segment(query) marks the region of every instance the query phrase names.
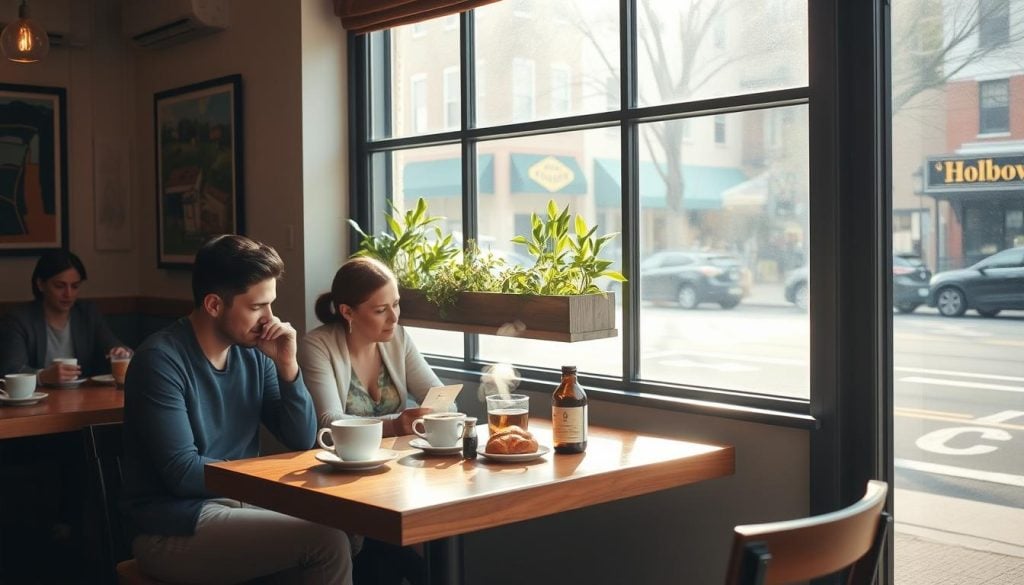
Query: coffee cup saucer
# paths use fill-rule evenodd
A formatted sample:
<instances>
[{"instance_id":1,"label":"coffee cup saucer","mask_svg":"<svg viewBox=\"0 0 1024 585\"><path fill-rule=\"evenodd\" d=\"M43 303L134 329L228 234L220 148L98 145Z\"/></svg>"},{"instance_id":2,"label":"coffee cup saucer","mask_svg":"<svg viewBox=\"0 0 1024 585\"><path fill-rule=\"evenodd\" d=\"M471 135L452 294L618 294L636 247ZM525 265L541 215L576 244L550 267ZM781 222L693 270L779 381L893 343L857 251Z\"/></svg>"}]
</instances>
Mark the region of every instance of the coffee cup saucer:
<instances>
[{"instance_id":1,"label":"coffee cup saucer","mask_svg":"<svg viewBox=\"0 0 1024 585\"><path fill-rule=\"evenodd\" d=\"M462 450L462 439L458 440L455 445L448 447L434 447L429 442L422 438L416 438L409 441L409 446L420 450L429 455L452 455L461 454Z\"/></svg>"},{"instance_id":2,"label":"coffee cup saucer","mask_svg":"<svg viewBox=\"0 0 1024 585\"><path fill-rule=\"evenodd\" d=\"M78 378L78 379L66 381L67 382L51 383L46 383L40 384L48 387L59 388L72 388L80 386L80 385L88 380L85 378Z\"/></svg>"},{"instance_id":3,"label":"coffee cup saucer","mask_svg":"<svg viewBox=\"0 0 1024 585\"><path fill-rule=\"evenodd\" d=\"M89 380L95 383L104 384L114 384L115 380L112 374L103 374L90 377Z\"/></svg>"},{"instance_id":4,"label":"coffee cup saucer","mask_svg":"<svg viewBox=\"0 0 1024 585\"><path fill-rule=\"evenodd\" d=\"M35 392L31 395L24 398L11 398L0 395L0 404L15 406L23 406L34 405L47 397L48 393L39 392Z\"/></svg>"},{"instance_id":5,"label":"coffee cup saucer","mask_svg":"<svg viewBox=\"0 0 1024 585\"><path fill-rule=\"evenodd\" d=\"M315 454L315 458L322 463L328 464L335 469L344 470L364 470L373 469L382 465L396 458L398 454L394 451L385 449L379 449L375 455L370 459L357 461L346 461L341 459L333 452L321 449Z\"/></svg>"},{"instance_id":6,"label":"coffee cup saucer","mask_svg":"<svg viewBox=\"0 0 1024 585\"><path fill-rule=\"evenodd\" d=\"M490 460L498 462L525 462L537 459L549 453L551 449L545 445L539 445L538 450L530 453L504 454L487 453L485 450L480 452L481 455Z\"/></svg>"}]
</instances>

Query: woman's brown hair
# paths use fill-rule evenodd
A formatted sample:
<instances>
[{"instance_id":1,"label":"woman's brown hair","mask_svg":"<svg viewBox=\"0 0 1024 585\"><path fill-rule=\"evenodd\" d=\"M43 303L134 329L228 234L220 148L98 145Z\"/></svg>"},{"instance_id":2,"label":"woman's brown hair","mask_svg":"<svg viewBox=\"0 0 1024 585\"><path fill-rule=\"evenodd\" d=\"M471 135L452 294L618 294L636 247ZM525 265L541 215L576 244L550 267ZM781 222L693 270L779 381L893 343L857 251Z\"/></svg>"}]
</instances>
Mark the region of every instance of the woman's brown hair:
<instances>
[{"instance_id":1,"label":"woman's brown hair","mask_svg":"<svg viewBox=\"0 0 1024 585\"><path fill-rule=\"evenodd\" d=\"M340 322L345 319L339 312L339 306L344 304L354 308L365 301L376 291L387 284L396 282L396 278L389 268L378 260L366 257L356 257L345 262L335 274L330 292L322 294L317 298L315 305L315 314L320 321L325 324Z\"/></svg>"}]
</instances>

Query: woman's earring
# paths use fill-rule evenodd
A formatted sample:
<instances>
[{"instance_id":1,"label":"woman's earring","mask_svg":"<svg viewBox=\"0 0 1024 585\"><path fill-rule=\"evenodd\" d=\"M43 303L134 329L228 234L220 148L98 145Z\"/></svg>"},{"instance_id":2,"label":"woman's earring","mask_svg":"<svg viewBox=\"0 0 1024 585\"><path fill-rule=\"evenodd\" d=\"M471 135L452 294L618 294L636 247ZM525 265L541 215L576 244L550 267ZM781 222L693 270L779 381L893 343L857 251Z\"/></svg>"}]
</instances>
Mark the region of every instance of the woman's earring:
<instances>
[{"instance_id":1,"label":"woman's earring","mask_svg":"<svg viewBox=\"0 0 1024 585\"><path fill-rule=\"evenodd\" d=\"M348 331L348 333L352 334L352 323L350 319L346 319Z\"/></svg>"}]
</instances>

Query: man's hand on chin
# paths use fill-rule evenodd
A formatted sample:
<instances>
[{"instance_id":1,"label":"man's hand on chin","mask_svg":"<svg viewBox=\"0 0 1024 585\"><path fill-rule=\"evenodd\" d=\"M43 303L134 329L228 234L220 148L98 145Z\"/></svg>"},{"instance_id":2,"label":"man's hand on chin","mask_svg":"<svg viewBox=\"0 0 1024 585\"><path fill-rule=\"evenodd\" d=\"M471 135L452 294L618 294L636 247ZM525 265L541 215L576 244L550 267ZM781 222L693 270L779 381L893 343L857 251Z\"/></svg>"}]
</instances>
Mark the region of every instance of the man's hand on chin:
<instances>
[{"instance_id":1,"label":"man's hand on chin","mask_svg":"<svg viewBox=\"0 0 1024 585\"><path fill-rule=\"evenodd\" d=\"M280 378L287 381L293 381L297 378L299 370L296 358L297 344L297 332L289 323L280 321L276 316L265 324L257 342L257 348L271 359L275 364Z\"/></svg>"}]
</instances>

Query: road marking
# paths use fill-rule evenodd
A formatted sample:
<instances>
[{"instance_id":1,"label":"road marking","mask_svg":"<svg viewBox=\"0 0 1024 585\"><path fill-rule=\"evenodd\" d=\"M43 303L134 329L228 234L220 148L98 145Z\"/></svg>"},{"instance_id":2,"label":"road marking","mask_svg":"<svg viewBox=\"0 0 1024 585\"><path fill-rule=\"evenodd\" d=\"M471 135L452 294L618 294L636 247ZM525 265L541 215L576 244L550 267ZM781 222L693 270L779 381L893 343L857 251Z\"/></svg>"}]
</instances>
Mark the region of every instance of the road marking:
<instances>
[{"instance_id":1,"label":"road marking","mask_svg":"<svg viewBox=\"0 0 1024 585\"><path fill-rule=\"evenodd\" d=\"M964 388L971 388L991 390L1011 392L1024 393L1024 386L1011 386L973 382L960 381L931 378L915 376L900 378L899 382L905 382Z\"/></svg>"},{"instance_id":2,"label":"road marking","mask_svg":"<svg viewBox=\"0 0 1024 585\"><path fill-rule=\"evenodd\" d=\"M919 373L924 374L943 375L982 379L1008 381L1024 383L1024 377L1011 376L991 374L971 373L967 372L909 367L897 366L893 368L896 372Z\"/></svg>"},{"instance_id":3,"label":"road marking","mask_svg":"<svg viewBox=\"0 0 1024 585\"><path fill-rule=\"evenodd\" d=\"M1010 420L1024 416L1024 411L1006 410L987 416L978 418L977 421L982 422L1003 423Z\"/></svg>"},{"instance_id":4,"label":"road marking","mask_svg":"<svg viewBox=\"0 0 1024 585\"><path fill-rule=\"evenodd\" d=\"M686 359L679 359L675 360L666 360L658 361L659 365L681 368L692 369L710 369L722 372L745 372L758 371L759 368L732 362L704 363Z\"/></svg>"},{"instance_id":5,"label":"road marking","mask_svg":"<svg viewBox=\"0 0 1024 585\"><path fill-rule=\"evenodd\" d=\"M968 422L981 426L1012 430L1024 430L1024 426L1005 423L988 421L983 418L979 419L971 419L970 415L963 415L950 413L945 416L939 415L920 414L907 412L902 412L903 409L897 408L894 411L894 416L913 418L925 420L931 420L961 424Z\"/></svg>"},{"instance_id":6,"label":"road marking","mask_svg":"<svg viewBox=\"0 0 1024 585\"><path fill-rule=\"evenodd\" d=\"M972 415L963 413L954 413L921 409L917 409L906 407L895 407L896 414L903 414L906 416L913 416L917 414L923 415L934 418L972 419Z\"/></svg>"},{"instance_id":7,"label":"road marking","mask_svg":"<svg viewBox=\"0 0 1024 585\"><path fill-rule=\"evenodd\" d=\"M1002 484L1018 487L1024 487L1024 476L995 472L971 469L927 462L896 458L893 465L897 468L948 476Z\"/></svg>"},{"instance_id":8,"label":"road marking","mask_svg":"<svg viewBox=\"0 0 1024 585\"><path fill-rule=\"evenodd\" d=\"M710 352L679 350L655 357L665 357L673 354L680 355L721 359L778 365L807 366L807 360L784 358L777 358L761 356L740 355L721 352ZM648 359L652 356L644 355L644 358Z\"/></svg>"}]
</instances>

